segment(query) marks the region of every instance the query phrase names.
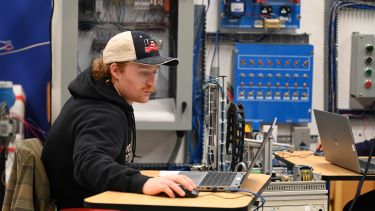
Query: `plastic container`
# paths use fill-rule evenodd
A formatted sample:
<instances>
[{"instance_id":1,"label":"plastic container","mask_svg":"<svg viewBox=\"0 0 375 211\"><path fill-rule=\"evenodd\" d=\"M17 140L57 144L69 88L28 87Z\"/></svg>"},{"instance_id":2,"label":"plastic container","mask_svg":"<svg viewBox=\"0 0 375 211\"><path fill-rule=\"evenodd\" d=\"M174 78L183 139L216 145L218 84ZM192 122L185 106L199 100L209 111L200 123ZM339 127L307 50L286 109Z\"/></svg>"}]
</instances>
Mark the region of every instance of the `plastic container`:
<instances>
[{"instance_id":1,"label":"plastic container","mask_svg":"<svg viewBox=\"0 0 375 211\"><path fill-rule=\"evenodd\" d=\"M13 90L13 83L10 81L0 81L0 103L3 102L5 102L8 108L8 109L12 107L15 102L15 96Z\"/></svg>"}]
</instances>

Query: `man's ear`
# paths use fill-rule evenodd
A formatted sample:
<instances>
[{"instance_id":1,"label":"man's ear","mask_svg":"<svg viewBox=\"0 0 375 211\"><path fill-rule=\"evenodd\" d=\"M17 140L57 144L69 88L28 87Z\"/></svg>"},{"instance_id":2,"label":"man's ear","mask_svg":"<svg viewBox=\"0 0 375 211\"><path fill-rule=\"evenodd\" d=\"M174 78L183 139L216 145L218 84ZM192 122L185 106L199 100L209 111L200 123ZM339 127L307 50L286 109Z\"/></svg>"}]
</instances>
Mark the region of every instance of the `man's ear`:
<instances>
[{"instance_id":1,"label":"man's ear","mask_svg":"<svg viewBox=\"0 0 375 211\"><path fill-rule=\"evenodd\" d=\"M118 80L119 78L120 71L119 67L120 68L118 64L116 63L112 63L110 66L110 71L111 75L113 78Z\"/></svg>"}]
</instances>

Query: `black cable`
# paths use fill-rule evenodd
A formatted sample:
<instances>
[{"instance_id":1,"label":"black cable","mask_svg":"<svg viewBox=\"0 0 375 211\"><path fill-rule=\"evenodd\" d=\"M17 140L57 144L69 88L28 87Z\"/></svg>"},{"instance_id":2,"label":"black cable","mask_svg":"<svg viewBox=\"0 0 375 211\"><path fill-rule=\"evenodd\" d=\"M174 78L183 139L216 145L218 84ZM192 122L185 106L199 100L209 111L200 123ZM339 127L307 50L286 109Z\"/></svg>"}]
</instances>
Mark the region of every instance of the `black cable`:
<instances>
[{"instance_id":1,"label":"black cable","mask_svg":"<svg viewBox=\"0 0 375 211\"><path fill-rule=\"evenodd\" d=\"M359 183L358 184L356 193L354 199L353 199L351 204L349 208L349 211L351 211L353 208L356 202L361 190L363 184L369 168L371 161L372 156L374 152L375 146L375 142L373 142L370 154L369 155L368 160L366 165L365 170L361 179Z\"/></svg>"},{"instance_id":2,"label":"black cable","mask_svg":"<svg viewBox=\"0 0 375 211\"><path fill-rule=\"evenodd\" d=\"M259 198L261 201L262 202L261 205L257 206L253 211L257 211L258 210L264 206L265 202L266 201L264 197L259 194L246 189L238 188L233 188L235 189L230 189L230 192L244 192L249 193L253 195L254 195L256 201Z\"/></svg>"}]
</instances>

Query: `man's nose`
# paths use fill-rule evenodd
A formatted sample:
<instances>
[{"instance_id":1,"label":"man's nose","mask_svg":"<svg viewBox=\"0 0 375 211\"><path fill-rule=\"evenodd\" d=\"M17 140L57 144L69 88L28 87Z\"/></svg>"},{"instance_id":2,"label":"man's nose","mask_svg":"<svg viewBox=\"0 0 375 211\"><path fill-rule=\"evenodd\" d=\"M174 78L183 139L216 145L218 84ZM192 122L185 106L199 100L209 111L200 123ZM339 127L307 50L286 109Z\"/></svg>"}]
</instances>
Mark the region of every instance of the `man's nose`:
<instances>
[{"instance_id":1,"label":"man's nose","mask_svg":"<svg viewBox=\"0 0 375 211\"><path fill-rule=\"evenodd\" d=\"M154 85L155 85L156 81L156 75L151 75L153 76L148 77L147 82L146 80L147 85L151 85L149 86Z\"/></svg>"}]
</instances>

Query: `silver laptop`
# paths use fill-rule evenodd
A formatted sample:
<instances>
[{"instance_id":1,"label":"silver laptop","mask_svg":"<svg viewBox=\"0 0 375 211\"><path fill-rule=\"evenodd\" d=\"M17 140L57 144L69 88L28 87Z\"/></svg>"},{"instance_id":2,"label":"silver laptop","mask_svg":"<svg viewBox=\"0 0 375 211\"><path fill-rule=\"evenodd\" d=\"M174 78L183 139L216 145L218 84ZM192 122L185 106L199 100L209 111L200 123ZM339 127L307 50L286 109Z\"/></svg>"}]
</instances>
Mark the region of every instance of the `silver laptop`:
<instances>
[{"instance_id":1,"label":"silver laptop","mask_svg":"<svg viewBox=\"0 0 375 211\"><path fill-rule=\"evenodd\" d=\"M359 158L356 150L355 143L350 124L349 118L346 116L340 115L333 113L318 110L314 109L314 113L316 120L319 133L324 152L325 159L330 162L341 167L363 174L368 158ZM375 160L373 157L367 174L375 174Z\"/></svg>"},{"instance_id":2,"label":"silver laptop","mask_svg":"<svg viewBox=\"0 0 375 211\"><path fill-rule=\"evenodd\" d=\"M277 120L277 118L275 118L272 124L264 137L263 141L257 152L248 169L246 172L226 172L208 171L204 172L190 171L182 171L178 174L186 175L190 177L197 185L197 190L202 191L229 191L236 188L240 188L243 183L248 176L251 172L256 162L259 158L261 153L270 137Z\"/></svg>"}]
</instances>

